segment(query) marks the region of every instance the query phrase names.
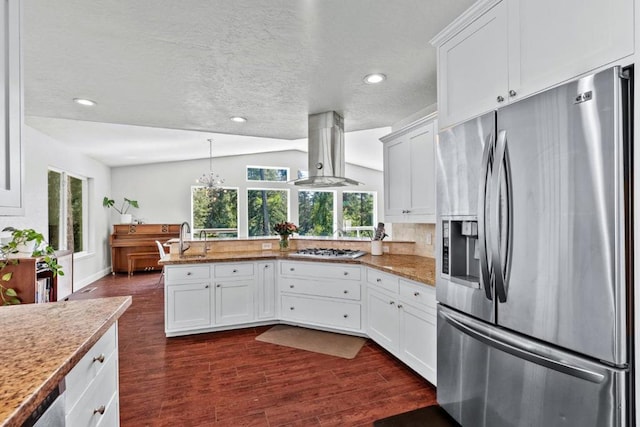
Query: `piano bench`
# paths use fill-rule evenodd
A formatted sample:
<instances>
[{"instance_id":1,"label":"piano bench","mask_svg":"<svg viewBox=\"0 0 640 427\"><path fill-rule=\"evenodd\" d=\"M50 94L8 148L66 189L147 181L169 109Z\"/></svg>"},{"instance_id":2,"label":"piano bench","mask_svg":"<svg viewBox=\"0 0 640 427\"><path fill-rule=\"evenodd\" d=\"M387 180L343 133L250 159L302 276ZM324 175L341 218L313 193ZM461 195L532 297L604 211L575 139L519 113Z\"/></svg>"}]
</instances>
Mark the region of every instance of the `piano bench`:
<instances>
[{"instance_id":1,"label":"piano bench","mask_svg":"<svg viewBox=\"0 0 640 427\"><path fill-rule=\"evenodd\" d=\"M156 262L160 259L159 252L155 251L156 252L143 252L133 253L127 254L128 266L128 275L132 275L135 269L135 265L136 261L142 260L149 261L156 261Z\"/></svg>"}]
</instances>

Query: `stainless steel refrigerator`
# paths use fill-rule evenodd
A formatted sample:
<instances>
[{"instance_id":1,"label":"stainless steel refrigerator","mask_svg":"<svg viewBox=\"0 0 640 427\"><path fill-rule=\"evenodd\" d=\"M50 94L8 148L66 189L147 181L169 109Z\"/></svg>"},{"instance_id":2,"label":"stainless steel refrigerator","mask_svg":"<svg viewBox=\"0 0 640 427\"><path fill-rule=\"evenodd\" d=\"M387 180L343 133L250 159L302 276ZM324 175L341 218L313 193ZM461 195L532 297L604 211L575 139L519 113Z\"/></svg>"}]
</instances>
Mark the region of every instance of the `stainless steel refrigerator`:
<instances>
[{"instance_id":1,"label":"stainless steel refrigerator","mask_svg":"<svg viewBox=\"0 0 640 427\"><path fill-rule=\"evenodd\" d=\"M633 394L632 230L631 129L631 77L634 70L615 67L516 102L494 112L441 132L437 146L437 297L438 301L437 402L464 427L479 426L615 426L634 425Z\"/></svg>"}]
</instances>

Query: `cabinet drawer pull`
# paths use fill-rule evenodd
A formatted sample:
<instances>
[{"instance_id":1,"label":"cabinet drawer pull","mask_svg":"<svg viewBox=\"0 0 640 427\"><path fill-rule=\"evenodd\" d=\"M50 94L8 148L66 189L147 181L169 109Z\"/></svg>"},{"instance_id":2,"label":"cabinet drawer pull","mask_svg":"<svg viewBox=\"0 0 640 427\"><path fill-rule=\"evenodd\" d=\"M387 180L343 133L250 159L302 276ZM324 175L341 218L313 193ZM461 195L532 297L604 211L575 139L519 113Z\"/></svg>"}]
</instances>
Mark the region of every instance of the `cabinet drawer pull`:
<instances>
[{"instance_id":1,"label":"cabinet drawer pull","mask_svg":"<svg viewBox=\"0 0 640 427\"><path fill-rule=\"evenodd\" d=\"M349 274L346 270L343 274L345 275L343 276L347 276Z\"/></svg>"},{"instance_id":2,"label":"cabinet drawer pull","mask_svg":"<svg viewBox=\"0 0 640 427\"><path fill-rule=\"evenodd\" d=\"M267 264L265 265L264 266L265 269L269 268L269 265Z\"/></svg>"},{"instance_id":3,"label":"cabinet drawer pull","mask_svg":"<svg viewBox=\"0 0 640 427\"><path fill-rule=\"evenodd\" d=\"M99 356L93 357L93 362L97 362L95 361L102 363L104 362L105 358L104 354L100 354Z\"/></svg>"},{"instance_id":4,"label":"cabinet drawer pull","mask_svg":"<svg viewBox=\"0 0 640 427\"><path fill-rule=\"evenodd\" d=\"M416 297L420 295L420 294L417 290L415 293L414 291L414 296L416 296Z\"/></svg>"},{"instance_id":5,"label":"cabinet drawer pull","mask_svg":"<svg viewBox=\"0 0 640 427\"><path fill-rule=\"evenodd\" d=\"M400 309L404 306L402 304L398 304L397 308Z\"/></svg>"},{"instance_id":6,"label":"cabinet drawer pull","mask_svg":"<svg viewBox=\"0 0 640 427\"><path fill-rule=\"evenodd\" d=\"M517 94L518 93L514 90L513 89L509 90L509 96L512 97L516 96Z\"/></svg>"},{"instance_id":7,"label":"cabinet drawer pull","mask_svg":"<svg viewBox=\"0 0 640 427\"><path fill-rule=\"evenodd\" d=\"M291 271L295 271L295 268L291 267L290 270Z\"/></svg>"},{"instance_id":8,"label":"cabinet drawer pull","mask_svg":"<svg viewBox=\"0 0 640 427\"><path fill-rule=\"evenodd\" d=\"M292 306L291 308L290 306L290 310L294 310L296 308Z\"/></svg>"},{"instance_id":9,"label":"cabinet drawer pull","mask_svg":"<svg viewBox=\"0 0 640 427\"><path fill-rule=\"evenodd\" d=\"M188 276L192 275L192 271L191 273L190 271L185 274Z\"/></svg>"},{"instance_id":10,"label":"cabinet drawer pull","mask_svg":"<svg viewBox=\"0 0 640 427\"><path fill-rule=\"evenodd\" d=\"M376 281L378 283L382 282L382 279L381 278L377 278Z\"/></svg>"},{"instance_id":11,"label":"cabinet drawer pull","mask_svg":"<svg viewBox=\"0 0 640 427\"><path fill-rule=\"evenodd\" d=\"M205 285L205 289L208 289L209 287L209 285Z\"/></svg>"},{"instance_id":12,"label":"cabinet drawer pull","mask_svg":"<svg viewBox=\"0 0 640 427\"><path fill-rule=\"evenodd\" d=\"M98 414L103 415L106 409L104 405L101 405L101 406L93 410L93 414Z\"/></svg>"},{"instance_id":13,"label":"cabinet drawer pull","mask_svg":"<svg viewBox=\"0 0 640 427\"><path fill-rule=\"evenodd\" d=\"M237 269L233 269L232 272L232 273L236 273L239 271Z\"/></svg>"},{"instance_id":14,"label":"cabinet drawer pull","mask_svg":"<svg viewBox=\"0 0 640 427\"><path fill-rule=\"evenodd\" d=\"M395 305L395 302L394 301L390 301L389 304L391 305Z\"/></svg>"},{"instance_id":15,"label":"cabinet drawer pull","mask_svg":"<svg viewBox=\"0 0 640 427\"><path fill-rule=\"evenodd\" d=\"M343 316L345 319L348 318L348 314L344 314Z\"/></svg>"},{"instance_id":16,"label":"cabinet drawer pull","mask_svg":"<svg viewBox=\"0 0 640 427\"><path fill-rule=\"evenodd\" d=\"M343 292L344 294L348 294L350 292L348 290L344 290Z\"/></svg>"},{"instance_id":17,"label":"cabinet drawer pull","mask_svg":"<svg viewBox=\"0 0 640 427\"><path fill-rule=\"evenodd\" d=\"M498 103L500 103L504 102L504 97L499 95L496 99Z\"/></svg>"},{"instance_id":18,"label":"cabinet drawer pull","mask_svg":"<svg viewBox=\"0 0 640 427\"><path fill-rule=\"evenodd\" d=\"M290 284L290 288L294 288L294 287L293 283L291 286Z\"/></svg>"},{"instance_id":19,"label":"cabinet drawer pull","mask_svg":"<svg viewBox=\"0 0 640 427\"><path fill-rule=\"evenodd\" d=\"M217 284L216 287L219 288L221 287L221 284Z\"/></svg>"}]
</instances>

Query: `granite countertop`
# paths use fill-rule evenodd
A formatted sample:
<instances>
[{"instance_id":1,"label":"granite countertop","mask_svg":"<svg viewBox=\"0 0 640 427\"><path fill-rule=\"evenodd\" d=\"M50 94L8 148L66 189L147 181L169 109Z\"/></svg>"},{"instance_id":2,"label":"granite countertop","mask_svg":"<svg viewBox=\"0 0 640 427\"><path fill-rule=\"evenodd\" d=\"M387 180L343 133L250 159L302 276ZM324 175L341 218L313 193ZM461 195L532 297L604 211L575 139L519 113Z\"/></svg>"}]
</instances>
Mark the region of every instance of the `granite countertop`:
<instances>
[{"instance_id":1,"label":"granite countertop","mask_svg":"<svg viewBox=\"0 0 640 427\"><path fill-rule=\"evenodd\" d=\"M37 406L59 383L97 341L115 322L131 304L131 296L37 304L29 304L0 307L0 323L3 329L0 339L0 402L0 426L20 426Z\"/></svg>"},{"instance_id":2,"label":"granite countertop","mask_svg":"<svg viewBox=\"0 0 640 427\"><path fill-rule=\"evenodd\" d=\"M158 261L163 265L189 264L198 263L265 260L270 259L287 259L299 261L349 263L364 265L428 285L435 286L435 259L421 256L398 254L386 254L379 256L365 255L355 259L329 259L319 258L297 257L288 252L266 250L268 251L252 251L208 253L204 256L189 256L181 258L174 253Z\"/></svg>"}]
</instances>

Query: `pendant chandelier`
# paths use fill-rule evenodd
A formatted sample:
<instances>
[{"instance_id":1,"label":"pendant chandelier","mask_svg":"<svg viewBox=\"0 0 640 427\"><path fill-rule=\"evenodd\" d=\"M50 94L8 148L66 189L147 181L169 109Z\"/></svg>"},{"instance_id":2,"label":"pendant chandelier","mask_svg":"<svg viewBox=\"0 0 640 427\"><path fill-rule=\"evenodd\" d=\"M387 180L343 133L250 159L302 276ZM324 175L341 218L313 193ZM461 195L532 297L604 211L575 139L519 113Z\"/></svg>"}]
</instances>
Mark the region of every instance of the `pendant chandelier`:
<instances>
[{"instance_id":1,"label":"pendant chandelier","mask_svg":"<svg viewBox=\"0 0 640 427\"><path fill-rule=\"evenodd\" d=\"M212 146L213 140L208 138L209 146L209 173L203 173L201 177L197 179L197 183L201 184L208 189L219 189L224 183L224 179L214 172L212 166Z\"/></svg>"}]
</instances>

